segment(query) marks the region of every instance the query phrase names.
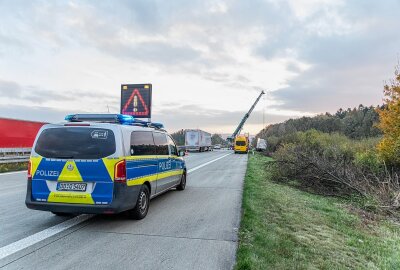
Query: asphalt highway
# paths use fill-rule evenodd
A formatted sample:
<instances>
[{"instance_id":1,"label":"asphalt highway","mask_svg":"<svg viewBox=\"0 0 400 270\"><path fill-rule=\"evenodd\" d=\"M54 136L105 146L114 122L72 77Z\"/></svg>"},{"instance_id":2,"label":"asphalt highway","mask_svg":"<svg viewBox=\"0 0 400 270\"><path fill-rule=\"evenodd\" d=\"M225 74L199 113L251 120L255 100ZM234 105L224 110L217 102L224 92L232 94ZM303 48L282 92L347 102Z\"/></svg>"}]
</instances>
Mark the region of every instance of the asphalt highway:
<instances>
[{"instance_id":1,"label":"asphalt highway","mask_svg":"<svg viewBox=\"0 0 400 270\"><path fill-rule=\"evenodd\" d=\"M27 209L24 203L26 191L26 172L7 174L0 174L0 268L5 269L174 269L230 269L234 266L238 237L238 229L240 224L242 189L247 161L247 155L235 155L230 151L221 150L207 153L191 153L185 158L189 171L186 190L181 192L172 190L152 200L147 217L140 221L129 220L123 215L101 215L85 217L83 222L79 221L74 225L58 231L52 228L59 226L63 228L64 224L73 221L73 217L57 217L50 213ZM14 249L22 245L23 249ZM38 241L37 234L42 236Z\"/></svg>"}]
</instances>

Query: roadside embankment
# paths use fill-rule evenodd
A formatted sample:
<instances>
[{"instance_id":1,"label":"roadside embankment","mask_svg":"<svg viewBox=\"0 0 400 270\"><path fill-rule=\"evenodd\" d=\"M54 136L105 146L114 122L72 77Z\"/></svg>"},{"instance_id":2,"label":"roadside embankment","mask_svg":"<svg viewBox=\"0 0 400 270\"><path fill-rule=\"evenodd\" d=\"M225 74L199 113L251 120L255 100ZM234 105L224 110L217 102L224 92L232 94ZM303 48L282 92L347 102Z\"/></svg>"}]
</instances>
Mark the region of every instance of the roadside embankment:
<instances>
[{"instance_id":1,"label":"roadside embankment","mask_svg":"<svg viewBox=\"0 0 400 270\"><path fill-rule=\"evenodd\" d=\"M288 185L273 182L271 174L268 170L266 165L271 159L260 154L249 155L249 159L244 188L241 226L239 235L240 239L238 248L236 269L400 269L400 226L391 221L360 209L352 202L334 197L326 197L309 193Z\"/></svg>"}]
</instances>

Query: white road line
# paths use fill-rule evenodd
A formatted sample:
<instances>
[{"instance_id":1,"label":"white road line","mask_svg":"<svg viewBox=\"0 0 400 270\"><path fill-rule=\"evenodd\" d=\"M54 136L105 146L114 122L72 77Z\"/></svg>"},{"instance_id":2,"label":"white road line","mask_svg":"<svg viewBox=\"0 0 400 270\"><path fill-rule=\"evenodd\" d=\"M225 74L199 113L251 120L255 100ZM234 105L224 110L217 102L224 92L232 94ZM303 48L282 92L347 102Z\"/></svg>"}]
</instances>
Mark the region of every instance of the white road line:
<instances>
[{"instance_id":1,"label":"white road line","mask_svg":"<svg viewBox=\"0 0 400 270\"><path fill-rule=\"evenodd\" d=\"M27 171L25 170L23 171L18 171L12 172L0 173L0 177L6 175L16 174L21 173L27 173Z\"/></svg>"},{"instance_id":2,"label":"white road line","mask_svg":"<svg viewBox=\"0 0 400 270\"><path fill-rule=\"evenodd\" d=\"M194 168L188 170L187 172L188 174L195 171L208 165L215 162L228 156L232 154L233 153L228 153L230 154L227 154L223 156L210 161L203 164Z\"/></svg>"},{"instance_id":3,"label":"white road line","mask_svg":"<svg viewBox=\"0 0 400 270\"><path fill-rule=\"evenodd\" d=\"M80 215L54 226L27 237L15 242L1 248L0 249L0 260L22 250L40 242L55 235L83 222L88 220L95 215L84 215ZM233 153L230 153L225 155L205 163L192 169L188 170L188 174L208 165L226 157Z\"/></svg>"},{"instance_id":4,"label":"white road line","mask_svg":"<svg viewBox=\"0 0 400 270\"><path fill-rule=\"evenodd\" d=\"M0 260L6 257L24 249L33 245L48 238L66 230L87 220L91 218L94 215L81 215L54 226L46 229L30 236L22 239L16 242L10 244L1 248L0 249Z\"/></svg>"}]
</instances>

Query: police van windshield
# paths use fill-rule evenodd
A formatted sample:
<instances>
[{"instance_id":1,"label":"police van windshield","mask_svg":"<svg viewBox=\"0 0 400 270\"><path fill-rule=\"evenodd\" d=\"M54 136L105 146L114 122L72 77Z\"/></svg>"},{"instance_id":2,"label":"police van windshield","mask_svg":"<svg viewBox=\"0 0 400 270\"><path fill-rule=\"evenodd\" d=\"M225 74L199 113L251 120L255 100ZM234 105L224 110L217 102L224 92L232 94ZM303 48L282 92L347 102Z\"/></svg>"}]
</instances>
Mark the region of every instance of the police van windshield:
<instances>
[{"instance_id":1,"label":"police van windshield","mask_svg":"<svg viewBox=\"0 0 400 270\"><path fill-rule=\"evenodd\" d=\"M49 158L76 159L98 159L106 157L116 152L116 146L114 134L111 130L98 128L70 127L66 127L64 128L53 128L44 130L38 139L35 148L35 152L44 157Z\"/></svg>"}]
</instances>

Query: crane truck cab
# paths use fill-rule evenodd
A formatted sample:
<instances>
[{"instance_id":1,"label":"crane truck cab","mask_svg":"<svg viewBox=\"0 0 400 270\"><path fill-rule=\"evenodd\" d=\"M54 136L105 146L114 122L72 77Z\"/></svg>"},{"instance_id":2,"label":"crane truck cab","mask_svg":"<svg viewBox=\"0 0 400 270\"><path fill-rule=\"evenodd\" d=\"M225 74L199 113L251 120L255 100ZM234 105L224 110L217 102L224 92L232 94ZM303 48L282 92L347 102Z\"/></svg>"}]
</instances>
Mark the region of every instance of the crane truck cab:
<instances>
[{"instance_id":1,"label":"crane truck cab","mask_svg":"<svg viewBox=\"0 0 400 270\"><path fill-rule=\"evenodd\" d=\"M236 137L234 143L234 153L248 153L249 149L249 140L247 136L243 135L240 135Z\"/></svg>"}]
</instances>

